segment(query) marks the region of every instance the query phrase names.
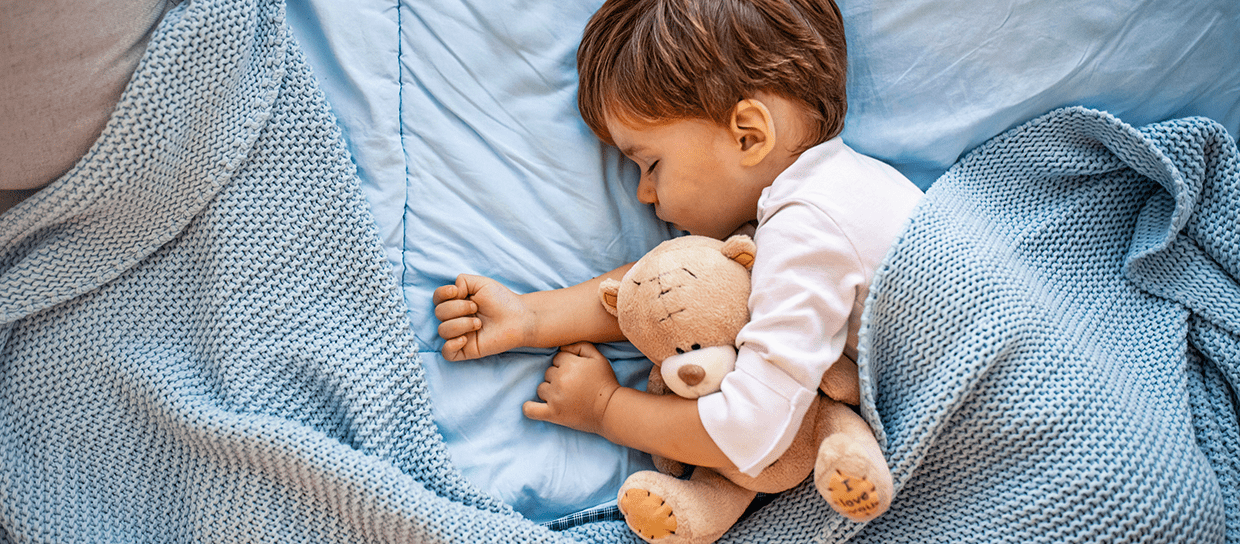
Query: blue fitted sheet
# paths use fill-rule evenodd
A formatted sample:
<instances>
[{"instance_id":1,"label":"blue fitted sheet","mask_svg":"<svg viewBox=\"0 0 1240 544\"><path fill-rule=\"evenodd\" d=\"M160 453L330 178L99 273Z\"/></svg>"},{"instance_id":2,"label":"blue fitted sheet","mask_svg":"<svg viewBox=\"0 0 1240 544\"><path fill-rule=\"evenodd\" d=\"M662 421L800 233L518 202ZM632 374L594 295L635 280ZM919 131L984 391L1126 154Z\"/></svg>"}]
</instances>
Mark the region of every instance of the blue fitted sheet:
<instances>
[{"instance_id":1,"label":"blue fitted sheet","mask_svg":"<svg viewBox=\"0 0 1240 544\"><path fill-rule=\"evenodd\" d=\"M674 232L632 197L637 172L614 150L599 144L576 114L575 46L583 25L601 0L578 2L486 0L290 0L289 17L347 139L396 277L401 282L434 397L435 418L454 463L470 480L538 522L610 501L625 475L648 466L647 458L587 435L522 418L519 405L532 397L552 352L525 350L473 362L451 363L441 360L430 291L462 272L490 275L519 292L571 285L634 259ZM1134 125L1191 114L1210 116L1236 135L1240 126L1240 5L1232 0L1068 3L1031 0L982 3L966 0L842 0L850 48L850 109L844 137L855 149L889 161L925 189L966 151L996 134L1059 106L1078 104L1109 111ZM623 381L642 383L648 364L629 346L607 348Z\"/></svg>"}]
</instances>

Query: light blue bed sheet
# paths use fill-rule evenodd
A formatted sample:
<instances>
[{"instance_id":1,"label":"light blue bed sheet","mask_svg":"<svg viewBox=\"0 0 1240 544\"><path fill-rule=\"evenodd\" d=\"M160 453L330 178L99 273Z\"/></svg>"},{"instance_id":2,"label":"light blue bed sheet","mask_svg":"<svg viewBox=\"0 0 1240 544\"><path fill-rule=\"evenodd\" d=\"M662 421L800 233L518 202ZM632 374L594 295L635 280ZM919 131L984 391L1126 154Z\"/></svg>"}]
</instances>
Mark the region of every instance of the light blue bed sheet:
<instances>
[{"instance_id":1,"label":"light blue bed sheet","mask_svg":"<svg viewBox=\"0 0 1240 544\"><path fill-rule=\"evenodd\" d=\"M649 467L648 458L588 435L524 419L519 406L532 397L552 354L546 350L526 350L472 362L450 363L441 359L430 293L462 272L490 275L519 292L568 286L633 260L674 232L634 199L636 170L590 134L576 112L575 50L582 27L601 0L579 2L490 0L289 0L289 17L347 138L395 274L402 284L435 401L435 418L455 464L472 481L538 522L608 502L629 472ZM938 0L842 0L850 48L850 109L844 137L855 149L889 161L925 189L966 151L1004 130L1059 106L1081 104L1114 113L1134 125L1191 114L1213 117L1235 134L1240 132L1240 5L1232 0L1185 2L1181 0L1075 2ZM649 365L630 346L606 347L623 382L642 383Z\"/></svg>"},{"instance_id":2,"label":"light blue bed sheet","mask_svg":"<svg viewBox=\"0 0 1240 544\"><path fill-rule=\"evenodd\" d=\"M598 3L547 3L531 6L441 0L434 2L339 1L290 2L290 17L347 137L391 262L404 290L435 403L434 416L454 462L466 477L536 521L544 521L613 500L622 480L633 471L651 468L649 457L594 436L523 418L520 404L533 398L554 350L528 350L467 362L443 361L431 301L432 290L464 272L492 276L518 292L569 286L631 261L674 233L632 197L636 184L621 154L595 140L576 113L575 51L580 30ZM628 345L605 348L624 384L641 386L650 364Z\"/></svg>"}]
</instances>

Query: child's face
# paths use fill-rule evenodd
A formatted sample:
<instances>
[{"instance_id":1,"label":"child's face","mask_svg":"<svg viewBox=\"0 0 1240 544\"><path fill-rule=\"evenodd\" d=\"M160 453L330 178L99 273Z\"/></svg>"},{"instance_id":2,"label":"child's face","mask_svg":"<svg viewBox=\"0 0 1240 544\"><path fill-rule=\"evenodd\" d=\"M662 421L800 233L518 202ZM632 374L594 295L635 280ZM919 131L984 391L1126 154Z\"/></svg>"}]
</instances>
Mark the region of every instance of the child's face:
<instances>
[{"instance_id":1,"label":"child's face","mask_svg":"<svg viewBox=\"0 0 1240 544\"><path fill-rule=\"evenodd\" d=\"M653 205L659 218L688 233L722 239L747 222L756 219L757 201L768 182L740 164L740 147L726 128L706 120L689 119L654 125L633 126L608 117L607 126L616 145L627 157L635 162L642 172L636 196L641 202Z\"/></svg>"}]
</instances>

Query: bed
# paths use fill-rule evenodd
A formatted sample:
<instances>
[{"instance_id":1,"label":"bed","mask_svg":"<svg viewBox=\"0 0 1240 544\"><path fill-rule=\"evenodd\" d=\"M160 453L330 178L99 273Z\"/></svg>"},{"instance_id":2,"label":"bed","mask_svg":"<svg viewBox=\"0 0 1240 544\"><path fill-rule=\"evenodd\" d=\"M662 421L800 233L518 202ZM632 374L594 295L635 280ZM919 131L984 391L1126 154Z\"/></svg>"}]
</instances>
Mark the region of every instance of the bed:
<instances>
[{"instance_id":1,"label":"bed","mask_svg":"<svg viewBox=\"0 0 1240 544\"><path fill-rule=\"evenodd\" d=\"M591 436L522 418L519 405L532 397L553 352L530 349L463 363L443 361L429 293L462 272L489 275L520 292L572 285L634 259L676 233L634 200L635 168L592 136L575 112L575 39L599 2L322 0L252 1L185 0L167 13L103 133L68 173L0 219L0 542L127 541L637 542L613 508L616 489L630 472L650 468L649 457ZM863 413L879 435L898 483L892 512L864 526L843 520L806 485L763 501L722 542L1129 541L1240 541L1240 440L1235 387L1240 386L1239 179L1233 135L1240 131L1240 7L1230 0L1067 3L840 1L849 39L849 115L843 137L853 148L892 163L928 193L872 290L862 348ZM628 344L602 346L624 384L640 386L650 365ZM122 192L114 179L144 188Z\"/></svg>"}]
</instances>

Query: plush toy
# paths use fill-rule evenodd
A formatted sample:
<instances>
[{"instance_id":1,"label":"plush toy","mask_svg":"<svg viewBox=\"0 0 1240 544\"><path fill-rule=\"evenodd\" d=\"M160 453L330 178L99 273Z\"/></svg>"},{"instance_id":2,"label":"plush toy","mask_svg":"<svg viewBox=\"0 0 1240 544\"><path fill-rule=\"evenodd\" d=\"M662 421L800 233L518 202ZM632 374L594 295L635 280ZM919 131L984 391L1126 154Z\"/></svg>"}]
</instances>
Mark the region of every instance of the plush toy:
<instances>
[{"instance_id":1,"label":"plush toy","mask_svg":"<svg viewBox=\"0 0 1240 544\"><path fill-rule=\"evenodd\" d=\"M694 468L690 479L680 479L688 467L669 459L654 458L658 470L633 473L622 486L617 500L629 526L647 542L661 544L700 544L714 542L735 523L758 493L775 493L791 489L813 474L817 489L835 510L854 521L869 521L886 510L893 494L891 475L870 428L859 415L843 403L858 403L857 366L845 356L831 366L790 448L755 479L732 469ZM621 281L609 280L599 287L602 304L616 317L625 336L654 363L647 388L648 392L696 398L717 391L724 375L734 367L736 335L749 318L748 299L755 246L748 236L734 236L725 242L701 236L685 236L664 242L641 258Z\"/></svg>"}]
</instances>

